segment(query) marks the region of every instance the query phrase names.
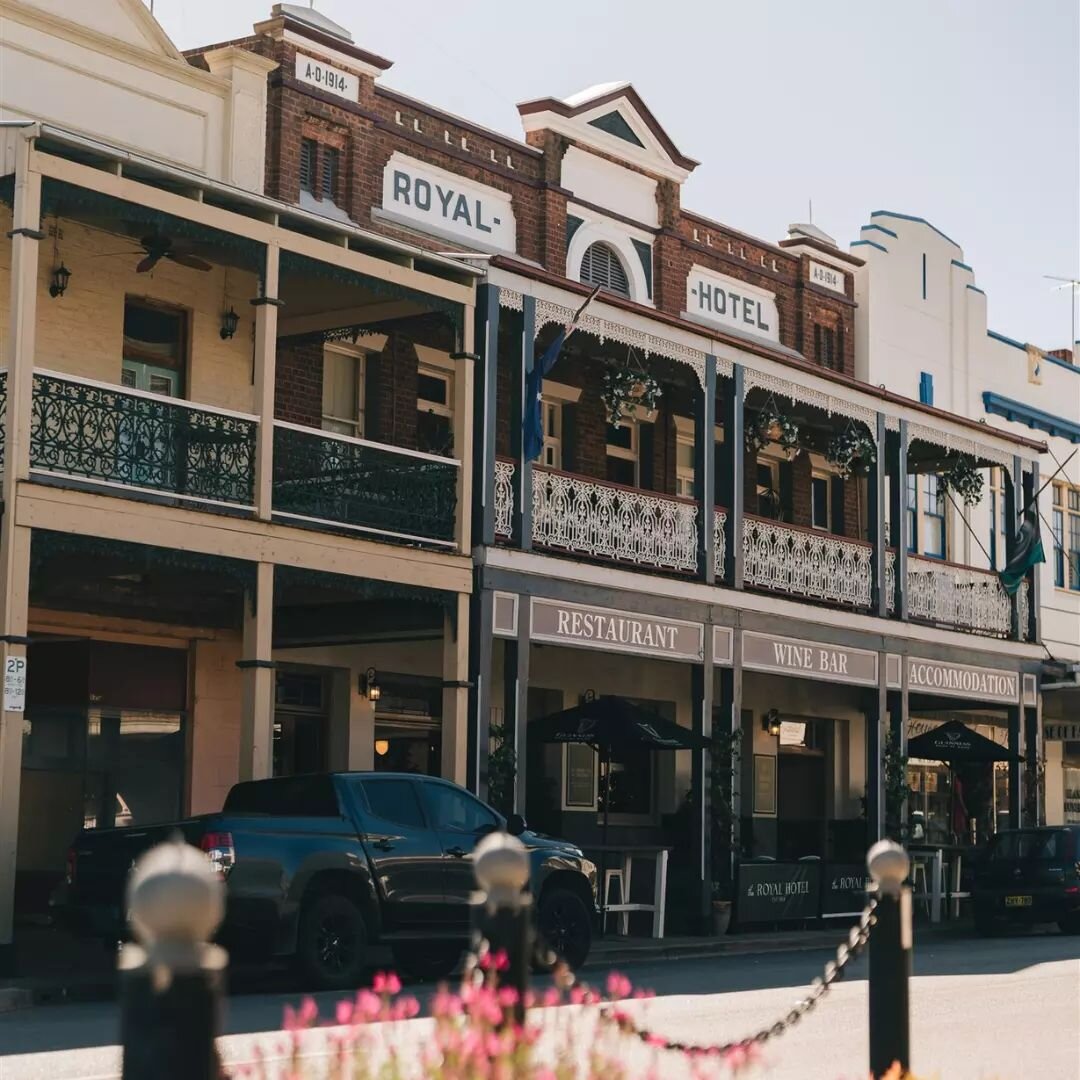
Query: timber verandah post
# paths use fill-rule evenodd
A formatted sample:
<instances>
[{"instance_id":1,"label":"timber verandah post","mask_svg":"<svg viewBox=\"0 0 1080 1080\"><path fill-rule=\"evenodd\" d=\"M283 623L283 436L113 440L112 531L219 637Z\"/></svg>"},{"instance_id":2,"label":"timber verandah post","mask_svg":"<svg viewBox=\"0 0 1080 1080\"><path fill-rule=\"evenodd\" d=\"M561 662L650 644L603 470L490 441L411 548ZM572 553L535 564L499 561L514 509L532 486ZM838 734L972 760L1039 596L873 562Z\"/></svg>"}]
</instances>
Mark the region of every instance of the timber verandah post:
<instances>
[{"instance_id":1,"label":"timber verandah post","mask_svg":"<svg viewBox=\"0 0 1080 1080\"><path fill-rule=\"evenodd\" d=\"M744 438L744 367L734 363L727 394L724 399L723 425L724 435L722 458L723 466L719 472L720 500L729 515L723 577L725 585L737 589L743 589L744 471L745 467Z\"/></svg>"},{"instance_id":2,"label":"timber verandah post","mask_svg":"<svg viewBox=\"0 0 1080 1080\"><path fill-rule=\"evenodd\" d=\"M476 344L480 359L477 373L479 386L479 405L474 414L474 490L478 496L473 501L473 542L487 547L495 543L495 459L497 416L497 377L500 310L498 285L484 284L477 288L476 325Z\"/></svg>"},{"instance_id":3,"label":"timber verandah post","mask_svg":"<svg viewBox=\"0 0 1080 1080\"><path fill-rule=\"evenodd\" d=\"M16 502L19 482L29 478L30 442L37 305L41 208L41 175L33 166L32 141L24 136L16 140L14 198L12 228L8 235L11 251L10 298L7 350L7 394L0 527L0 657L5 675L11 667L21 667L25 688L31 529L17 525ZM0 717L0 973L14 967L13 920L22 761L24 702L5 696Z\"/></svg>"},{"instance_id":4,"label":"timber verandah post","mask_svg":"<svg viewBox=\"0 0 1080 1080\"><path fill-rule=\"evenodd\" d=\"M704 386L702 392L702 406L695 429L695 475L697 479L697 497L700 504L700 514L698 528L699 572L706 584L714 584L717 578L715 552L715 529L714 524L716 497L715 456L715 414L717 367L716 356L706 354ZM721 566L721 577L725 570Z\"/></svg>"},{"instance_id":5,"label":"timber verandah post","mask_svg":"<svg viewBox=\"0 0 1080 1080\"><path fill-rule=\"evenodd\" d=\"M887 586L887 572L888 546L886 523L888 510L886 497L887 459L888 437L884 414L878 412L876 416L876 438L878 450L876 464L868 479L869 495L868 517L869 521L870 539L873 545L873 570L872 577L875 614L881 618L887 618L889 601Z\"/></svg>"},{"instance_id":6,"label":"timber verandah post","mask_svg":"<svg viewBox=\"0 0 1080 1080\"><path fill-rule=\"evenodd\" d=\"M536 309L535 296L523 295L522 302L521 361L519 371L516 365L511 407L511 419L512 445L515 451L514 496L514 511L512 521L512 533L517 545L523 550L531 550L533 542L532 516L533 506L533 465L524 452L525 410L533 405L526 401L527 381L535 363Z\"/></svg>"},{"instance_id":7,"label":"timber verandah post","mask_svg":"<svg viewBox=\"0 0 1080 1080\"><path fill-rule=\"evenodd\" d=\"M888 459L887 470L889 478L889 520L890 528L889 545L895 547L895 578L894 617L902 621L908 620L907 565L910 540L907 507L908 429L906 420L900 420L898 433L894 435L888 432L883 447Z\"/></svg>"}]
</instances>

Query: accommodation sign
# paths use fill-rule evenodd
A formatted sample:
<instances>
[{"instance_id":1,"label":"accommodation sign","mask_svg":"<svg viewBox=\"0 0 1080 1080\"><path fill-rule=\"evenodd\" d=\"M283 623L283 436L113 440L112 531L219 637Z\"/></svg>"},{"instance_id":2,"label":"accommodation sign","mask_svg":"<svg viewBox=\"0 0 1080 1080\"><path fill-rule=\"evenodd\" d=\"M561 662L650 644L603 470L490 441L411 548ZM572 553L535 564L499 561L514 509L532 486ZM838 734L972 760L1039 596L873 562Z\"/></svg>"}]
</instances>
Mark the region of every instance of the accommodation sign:
<instances>
[{"instance_id":1,"label":"accommodation sign","mask_svg":"<svg viewBox=\"0 0 1080 1080\"><path fill-rule=\"evenodd\" d=\"M774 293L697 265L693 265L687 279L686 314L698 321L710 323L720 327L779 341L779 321Z\"/></svg>"},{"instance_id":2,"label":"accommodation sign","mask_svg":"<svg viewBox=\"0 0 1080 1080\"><path fill-rule=\"evenodd\" d=\"M801 640L748 631L742 633L743 666L750 669L815 679L866 685L877 685L877 652Z\"/></svg>"},{"instance_id":3,"label":"accommodation sign","mask_svg":"<svg viewBox=\"0 0 1080 1080\"><path fill-rule=\"evenodd\" d=\"M496 250L514 253L516 246L516 224L511 198L508 194L464 178L396 152L385 165L383 175L382 210L384 215L427 232L485 250Z\"/></svg>"},{"instance_id":4,"label":"accommodation sign","mask_svg":"<svg viewBox=\"0 0 1080 1080\"><path fill-rule=\"evenodd\" d=\"M700 662L703 657L704 626L699 624L598 607L571 604L544 598L533 598L531 604L531 639L537 641L616 652L634 653L657 658Z\"/></svg>"},{"instance_id":5,"label":"accommodation sign","mask_svg":"<svg viewBox=\"0 0 1080 1080\"><path fill-rule=\"evenodd\" d=\"M1019 700L1019 678L1017 672L1012 672L913 657L909 657L907 664L909 690L956 697L967 697L1016 705Z\"/></svg>"},{"instance_id":6,"label":"accommodation sign","mask_svg":"<svg viewBox=\"0 0 1080 1080\"><path fill-rule=\"evenodd\" d=\"M339 97L355 102L359 99L359 79L357 75L334 66L324 61L298 52L295 61L295 76L297 80Z\"/></svg>"}]
</instances>

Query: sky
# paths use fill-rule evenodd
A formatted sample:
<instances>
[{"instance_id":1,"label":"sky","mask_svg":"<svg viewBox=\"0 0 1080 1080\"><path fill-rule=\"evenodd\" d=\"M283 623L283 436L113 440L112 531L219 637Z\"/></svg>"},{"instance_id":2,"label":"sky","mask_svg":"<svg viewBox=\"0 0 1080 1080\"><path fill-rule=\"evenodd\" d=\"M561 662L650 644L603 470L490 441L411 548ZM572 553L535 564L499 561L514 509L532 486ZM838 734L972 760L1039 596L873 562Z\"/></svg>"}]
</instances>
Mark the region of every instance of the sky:
<instances>
[{"instance_id":1,"label":"sky","mask_svg":"<svg viewBox=\"0 0 1080 1080\"><path fill-rule=\"evenodd\" d=\"M406 3L315 0L316 9L350 30L357 45L395 61L382 83L508 135L523 137L515 103L540 96L563 97L598 82L631 81L682 152L702 162L683 188L683 206L774 243L809 215L845 249L876 209L922 216L959 243L987 297L991 329L1049 349L1068 345L1071 296L1042 275L1080 278L1080 0L907 0L901 4L870 0L547 0L529 5L517 0L410 0ZM180 49L243 36L270 11L271 0L153 0L154 13Z\"/></svg>"}]
</instances>

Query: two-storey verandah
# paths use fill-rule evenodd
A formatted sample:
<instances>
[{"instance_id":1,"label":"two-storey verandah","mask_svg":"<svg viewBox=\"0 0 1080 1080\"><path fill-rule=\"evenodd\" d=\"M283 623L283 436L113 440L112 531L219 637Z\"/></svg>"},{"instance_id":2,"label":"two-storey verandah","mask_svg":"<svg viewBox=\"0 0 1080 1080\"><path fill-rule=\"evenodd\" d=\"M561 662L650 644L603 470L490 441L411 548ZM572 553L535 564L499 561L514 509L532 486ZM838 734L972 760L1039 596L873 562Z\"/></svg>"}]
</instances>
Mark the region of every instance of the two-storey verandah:
<instances>
[{"instance_id":1,"label":"two-storey verandah","mask_svg":"<svg viewBox=\"0 0 1080 1080\"><path fill-rule=\"evenodd\" d=\"M470 752L470 781L484 788L491 748L482 718L494 717L517 752L514 803L546 827L597 844L603 786L598 763L575 751L529 744L529 721L577 702L588 691L627 696L716 739L716 750L740 752L734 783L739 855L819 858L852 865L885 824L883 764L890 730L902 752L911 712L937 723L942 701L911 676L961 680L947 705L994 717L1033 760L1037 741L1035 701L1021 706L1022 675L1038 671L1040 650L1031 582L1015 607L994 576L908 551L907 475L934 472L955 454L969 455L980 469L1000 465L1010 477L1010 506L1037 487L1037 444L1009 438L820 369L765 343L721 335L605 295L593 303L544 386L545 451L535 464L522 460L520 420L524 373L583 298L584 288L496 258L478 302L482 375L477 408L477 590L473 602L473 673L480 730ZM718 867L709 854L710 755L683 753L613 762L612 837L674 846L672 872L698 884L689 892L704 899ZM655 410L637 413L633 441L607 427L602 402L604 368L625 364L629 349L636 370L653 375L663 389ZM876 450L868 470L841 475L827 455L832 433L859 430ZM760 439L761 416L777 414L800 429L796 440ZM1021 814L1019 774L1015 769L1008 800L1012 820ZM1006 696L981 694L1001 673Z\"/></svg>"},{"instance_id":2,"label":"two-storey verandah","mask_svg":"<svg viewBox=\"0 0 1080 1080\"><path fill-rule=\"evenodd\" d=\"M2 641L5 666L21 674L6 696L0 737L0 948L9 955L15 897L28 914L41 914L64 871L64 851L80 827L138 825L217 808L236 779L321 768L369 767L393 760L464 781L468 702L466 693L470 534L474 271L448 260L46 125L21 124L0 131L0 216L5 221L3 378Z\"/></svg>"}]
</instances>

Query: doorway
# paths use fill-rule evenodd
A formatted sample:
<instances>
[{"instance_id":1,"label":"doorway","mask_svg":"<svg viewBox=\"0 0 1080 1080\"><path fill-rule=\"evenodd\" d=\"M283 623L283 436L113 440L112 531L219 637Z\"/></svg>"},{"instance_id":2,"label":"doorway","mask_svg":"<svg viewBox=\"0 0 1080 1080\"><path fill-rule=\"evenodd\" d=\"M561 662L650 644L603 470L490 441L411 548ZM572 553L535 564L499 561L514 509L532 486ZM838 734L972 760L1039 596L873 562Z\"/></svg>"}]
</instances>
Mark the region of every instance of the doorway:
<instances>
[{"instance_id":1,"label":"doorway","mask_svg":"<svg viewBox=\"0 0 1080 1080\"><path fill-rule=\"evenodd\" d=\"M800 718L782 720L778 749L777 774L777 856L781 861L798 859L807 856L826 857L828 809L826 731L823 721Z\"/></svg>"},{"instance_id":2,"label":"doorway","mask_svg":"<svg viewBox=\"0 0 1080 1080\"><path fill-rule=\"evenodd\" d=\"M326 771L328 767L328 737L329 725L325 676L320 673L293 671L278 672L276 683L276 702L273 730L273 776L285 776Z\"/></svg>"}]
</instances>

